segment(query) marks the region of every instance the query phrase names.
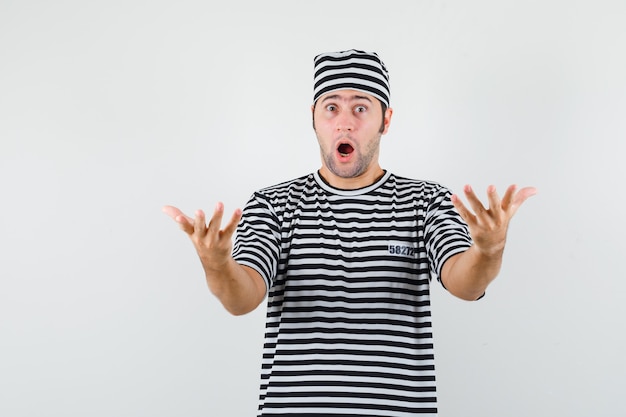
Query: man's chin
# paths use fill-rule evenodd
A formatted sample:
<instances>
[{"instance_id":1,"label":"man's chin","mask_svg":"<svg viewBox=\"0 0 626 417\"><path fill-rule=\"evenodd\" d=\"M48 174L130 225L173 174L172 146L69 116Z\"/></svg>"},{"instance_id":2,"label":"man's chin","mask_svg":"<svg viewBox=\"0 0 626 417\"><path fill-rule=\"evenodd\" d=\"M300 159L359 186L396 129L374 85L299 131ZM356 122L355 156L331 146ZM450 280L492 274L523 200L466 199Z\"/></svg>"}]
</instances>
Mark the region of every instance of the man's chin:
<instances>
[{"instance_id":1,"label":"man's chin","mask_svg":"<svg viewBox=\"0 0 626 417\"><path fill-rule=\"evenodd\" d=\"M335 168L333 169L329 169L330 172L334 175L341 178L345 179L349 179L356 178L362 175L363 174L362 170L356 169L341 169Z\"/></svg>"}]
</instances>

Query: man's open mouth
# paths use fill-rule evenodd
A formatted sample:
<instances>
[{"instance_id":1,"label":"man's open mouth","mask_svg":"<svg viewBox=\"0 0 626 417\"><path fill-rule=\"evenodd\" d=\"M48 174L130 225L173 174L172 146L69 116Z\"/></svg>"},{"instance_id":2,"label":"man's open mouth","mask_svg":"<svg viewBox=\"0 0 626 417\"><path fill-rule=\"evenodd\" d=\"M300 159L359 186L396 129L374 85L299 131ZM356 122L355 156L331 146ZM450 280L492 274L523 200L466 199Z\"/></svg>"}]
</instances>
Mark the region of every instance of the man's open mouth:
<instances>
[{"instance_id":1,"label":"man's open mouth","mask_svg":"<svg viewBox=\"0 0 626 417\"><path fill-rule=\"evenodd\" d=\"M354 150L354 149L351 145L346 143L343 143L338 146L338 151L341 156L347 156L351 154Z\"/></svg>"}]
</instances>

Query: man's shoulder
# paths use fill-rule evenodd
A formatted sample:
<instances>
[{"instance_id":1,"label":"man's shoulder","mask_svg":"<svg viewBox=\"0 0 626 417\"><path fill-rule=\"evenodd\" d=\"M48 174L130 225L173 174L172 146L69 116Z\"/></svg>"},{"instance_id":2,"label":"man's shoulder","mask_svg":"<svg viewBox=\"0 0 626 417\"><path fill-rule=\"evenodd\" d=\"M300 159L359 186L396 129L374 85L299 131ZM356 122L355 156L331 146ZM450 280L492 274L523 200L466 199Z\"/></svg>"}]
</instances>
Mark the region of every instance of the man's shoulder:
<instances>
[{"instance_id":1,"label":"man's shoulder","mask_svg":"<svg viewBox=\"0 0 626 417\"><path fill-rule=\"evenodd\" d=\"M312 186L315 182L313 172L299 177L294 178L258 189L255 194L267 197L280 195L292 192L296 190L303 190Z\"/></svg>"},{"instance_id":2,"label":"man's shoulder","mask_svg":"<svg viewBox=\"0 0 626 417\"><path fill-rule=\"evenodd\" d=\"M436 181L423 179L412 178L395 174L391 174L388 181L389 185L399 190L404 190L428 194L443 192L447 192L448 188Z\"/></svg>"}]
</instances>

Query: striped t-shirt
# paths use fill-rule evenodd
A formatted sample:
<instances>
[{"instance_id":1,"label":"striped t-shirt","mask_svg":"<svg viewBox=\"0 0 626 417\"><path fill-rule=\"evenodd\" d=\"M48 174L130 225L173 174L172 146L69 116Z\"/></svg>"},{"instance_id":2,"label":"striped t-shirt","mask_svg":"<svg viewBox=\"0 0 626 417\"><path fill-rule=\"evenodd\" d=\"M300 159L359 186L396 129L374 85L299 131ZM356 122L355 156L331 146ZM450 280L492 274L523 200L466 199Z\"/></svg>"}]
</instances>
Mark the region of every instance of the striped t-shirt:
<instances>
[{"instance_id":1,"label":"striped t-shirt","mask_svg":"<svg viewBox=\"0 0 626 417\"><path fill-rule=\"evenodd\" d=\"M244 210L235 241L233 255L239 263L256 269L265 279L268 290L266 330L262 361L259 416L386 416L436 415L437 410L429 286L432 276L439 278L443 263L451 256L467 249L472 244L467 228L450 202L450 191L437 183L408 179L385 172L384 176L372 185L357 190L344 190L331 187L316 173L260 190L251 197Z\"/></svg>"}]
</instances>

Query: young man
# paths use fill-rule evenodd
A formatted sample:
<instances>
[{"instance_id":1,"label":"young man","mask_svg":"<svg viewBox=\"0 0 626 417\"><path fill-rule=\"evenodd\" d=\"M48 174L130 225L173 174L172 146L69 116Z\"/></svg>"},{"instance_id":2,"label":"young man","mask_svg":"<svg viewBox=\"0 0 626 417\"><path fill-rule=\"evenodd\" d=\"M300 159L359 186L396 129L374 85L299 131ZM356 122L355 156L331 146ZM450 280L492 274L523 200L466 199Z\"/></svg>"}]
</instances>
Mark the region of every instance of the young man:
<instances>
[{"instance_id":1,"label":"young man","mask_svg":"<svg viewBox=\"0 0 626 417\"><path fill-rule=\"evenodd\" d=\"M449 292L465 300L478 300L500 270L508 223L518 208L536 190L530 187L519 190L510 186L501 200L493 186L487 188L489 205L485 208L468 185L464 189L471 211L450 191L437 183L399 177L381 168L378 161L381 136L388 132L393 112L389 105L390 90L387 69L376 53L353 50L318 55L314 60L315 78L312 112L314 129L319 143L322 165L317 172L254 192L243 211L238 208L222 230L223 204L218 204L207 226L203 211L197 211L192 219L173 206L163 208L191 238L201 259L209 288L231 314L244 314L253 310L267 297L267 319L258 416L384 416L436 415L435 369L431 328L429 287L432 276L437 277Z\"/></svg>"}]
</instances>

